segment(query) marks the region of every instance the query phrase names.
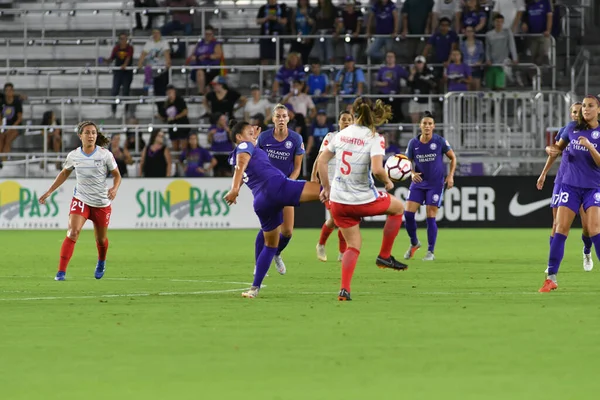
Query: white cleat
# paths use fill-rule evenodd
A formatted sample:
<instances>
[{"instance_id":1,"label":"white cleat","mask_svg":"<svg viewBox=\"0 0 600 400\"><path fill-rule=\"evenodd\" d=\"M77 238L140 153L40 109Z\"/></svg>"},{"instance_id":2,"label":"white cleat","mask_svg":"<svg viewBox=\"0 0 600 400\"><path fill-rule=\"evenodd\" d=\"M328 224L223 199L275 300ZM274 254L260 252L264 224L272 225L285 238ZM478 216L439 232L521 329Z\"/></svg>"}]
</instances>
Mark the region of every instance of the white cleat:
<instances>
[{"instance_id":1,"label":"white cleat","mask_svg":"<svg viewBox=\"0 0 600 400\"><path fill-rule=\"evenodd\" d=\"M317 244L316 249L317 253L317 257L320 261L325 262L327 261L327 257L326 250L324 245Z\"/></svg>"},{"instance_id":2,"label":"white cleat","mask_svg":"<svg viewBox=\"0 0 600 400\"><path fill-rule=\"evenodd\" d=\"M282 255L276 255L274 258L275 263L277 271L282 275L286 274L286 267L281 256Z\"/></svg>"},{"instance_id":3,"label":"white cleat","mask_svg":"<svg viewBox=\"0 0 600 400\"><path fill-rule=\"evenodd\" d=\"M434 253L430 251L429 250L423 259L423 261L431 261L435 260Z\"/></svg>"},{"instance_id":4,"label":"white cleat","mask_svg":"<svg viewBox=\"0 0 600 400\"><path fill-rule=\"evenodd\" d=\"M254 277L256 274L256 266L255 264L253 275ZM269 276L268 273L264 276L267 277Z\"/></svg>"},{"instance_id":5,"label":"white cleat","mask_svg":"<svg viewBox=\"0 0 600 400\"><path fill-rule=\"evenodd\" d=\"M406 259L407 260L412 258L417 250L420 249L421 245L421 244L419 241L415 246L411 245L407 251L404 255L404 259Z\"/></svg>"},{"instance_id":6,"label":"white cleat","mask_svg":"<svg viewBox=\"0 0 600 400\"><path fill-rule=\"evenodd\" d=\"M591 253L589 254L585 254L584 252L583 257L583 267L586 272L592 271L594 265Z\"/></svg>"},{"instance_id":7,"label":"white cleat","mask_svg":"<svg viewBox=\"0 0 600 400\"><path fill-rule=\"evenodd\" d=\"M337 260L337 261L341 262L343 258L343 254L345 253L339 253Z\"/></svg>"},{"instance_id":8,"label":"white cleat","mask_svg":"<svg viewBox=\"0 0 600 400\"><path fill-rule=\"evenodd\" d=\"M247 291L242 293L242 297L247 298L253 298L257 297L260 289L261 288L253 286Z\"/></svg>"}]
</instances>

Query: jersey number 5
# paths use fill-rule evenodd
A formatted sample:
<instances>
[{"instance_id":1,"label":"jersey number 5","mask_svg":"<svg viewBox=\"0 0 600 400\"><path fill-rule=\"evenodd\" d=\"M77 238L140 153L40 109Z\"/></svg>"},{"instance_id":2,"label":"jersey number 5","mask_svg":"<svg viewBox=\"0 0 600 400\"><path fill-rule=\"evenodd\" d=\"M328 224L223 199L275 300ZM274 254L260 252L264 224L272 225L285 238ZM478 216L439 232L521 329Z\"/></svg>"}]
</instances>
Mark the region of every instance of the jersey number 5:
<instances>
[{"instance_id":1,"label":"jersey number 5","mask_svg":"<svg viewBox=\"0 0 600 400\"><path fill-rule=\"evenodd\" d=\"M340 169L340 172L344 175L349 175L351 172L351 166L347 159L345 158L350 157L351 157L353 153L348 151L344 151L342 154L341 161L343 165Z\"/></svg>"}]
</instances>

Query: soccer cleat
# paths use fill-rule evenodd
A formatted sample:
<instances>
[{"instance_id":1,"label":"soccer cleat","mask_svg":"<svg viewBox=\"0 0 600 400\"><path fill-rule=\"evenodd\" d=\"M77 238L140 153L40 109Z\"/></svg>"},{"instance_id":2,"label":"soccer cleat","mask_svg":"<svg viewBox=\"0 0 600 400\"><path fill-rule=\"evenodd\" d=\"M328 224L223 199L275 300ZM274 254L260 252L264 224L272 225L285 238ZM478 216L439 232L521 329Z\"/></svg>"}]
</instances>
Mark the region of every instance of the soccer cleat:
<instances>
[{"instance_id":1,"label":"soccer cleat","mask_svg":"<svg viewBox=\"0 0 600 400\"><path fill-rule=\"evenodd\" d=\"M259 292L260 288L255 286L253 286L247 291L242 293L242 297L247 298L253 298L257 297Z\"/></svg>"},{"instance_id":2,"label":"soccer cleat","mask_svg":"<svg viewBox=\"0 0 600 400\"><path fill-rule=\"evenodd\" d=\"M317 253L317 257L320 261L325 262L327 261L327 257L326 250L324 245L317 244L316 249Z\"/></svg>"},{"instance_id":3,"label":"soccer cleat","mask_svg":"<svg viewBox=\"0 0 600 400\"><path fill-rule=\"evenodd\" d=\"M402 263L398 261L392 256L388 258L384 258L380 256L378 256L376 260L376 265L380 268L387 268L392 269L398 271L402 271L407 269L408 267L407 265Z\"/></svg>"},{"instance_id":4,"label":"soccer cleat","mask_svg":"<svg viewBox=\"0 0 600 400\"><path fill-rule=\"evenodd\" d=\"M593 260L591 254L592 253L588 254L583 253L583 267L586 272L592 271L594 264L593 265Z\"/></svg>"},{"instance_id":5,"label":"soccer cleat","mask_svg":"<svg viewBox=\"0 0 600 400\"><path fill-rule=\"evenodd\" d=\"M256 274L256 266L255 264L253 275L254 277ZM268 273L264 276L267 277L269 276Z\"/></svg>"},{"instance_id":6,"label":"soccer cleat","mask_svg":"<svg viewBox=\"0 0 600 400\"><path fill-rule=\"evenodd\" d=\"M419 241L415 246L411 245L407 251L404 255L404 259L406 259L407 260L412 258L417 250L421 247L421 243Z\"/></svg>"},{"instance_id":7,"label":"soccer cleat","mask_svg":"<svg viewBox=\"0 0 600 400\"><path fill-rule=\"evenodd\" d=\"M337 261L341 262L343 258L343 254L345 253L339 253L337 260Z\"/></svg>"},{"instance_id":8,"label":"soccer cleat","mask_svg":"<svg viewBox=\"0 0 600 400\"><path fill-rule=\"evenodd\" d=\"M556 282L555 282L550 279L546 279L543 285L539 290L540 293L546 293L551 291L557 289L558 286Z\"/></svg>"},{"instance_id":9,"label":"soccer cleat","mask_svg":"<svg viewBox=\"0 0 600 400\"><path fill-rule=\"evenodd\" d=\"M66 272L62 271L58 271L54 279L57 281L64 281L66 278Z\"/></svg>"},{"instance_id":10,"label":"soccer cleat","mask_svg":"<svg viewBox=\"0 0 600 400\"><path fill-rule=\"evenodd\" d=\"M431 261L435 260L435 257L433 252L430 251L429 250L423 259L423 261Z\"/></svg>"},{"instance_id":11,"label":"soccer cleat","mask_svg":"<svg viewBox=\"0 0 600 400\"><path fill-rule=\"evenodd\" d=\"M96 279L101 279L103 276L105 271L105 267L106 261L102 261L98 260L95 271L94 275Z\"/></svg>"},{"instance_id":12,"label":"soccer cleat","mask_svg":"<svg viewBox=\"0 0 600 400\"><path fill-rule=\"evenodd\" d=\"M286 274L286 267L281 256L282 255L275 255L274 259L277 271L282 275Z\"/></svg>"},{"instance_id":13,"label":"soccer cleat","mask_svg":"<svg viewBox=\"0 0 600 400\"><path fill-rule=\"evenodd\" d=\"M342 288L339 293L338 296L338 300L341 301L350 301L352 300L350 294L346 289Z\"/></svg>"}]
</instances>

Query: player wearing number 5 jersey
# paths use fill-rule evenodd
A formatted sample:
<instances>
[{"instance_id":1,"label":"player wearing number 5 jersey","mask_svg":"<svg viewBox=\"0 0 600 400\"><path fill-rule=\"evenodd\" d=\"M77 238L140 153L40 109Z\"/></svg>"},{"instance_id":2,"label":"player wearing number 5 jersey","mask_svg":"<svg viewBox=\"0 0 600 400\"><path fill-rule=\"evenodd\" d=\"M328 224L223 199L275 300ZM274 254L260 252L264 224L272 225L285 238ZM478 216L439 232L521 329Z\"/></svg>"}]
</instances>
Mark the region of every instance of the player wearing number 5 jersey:
<instances>
[{"instance_id":1,"label":"player wearing number 5 jersey","mask_svg":"<svg viewBox=\"0 0 600 400\"><path fill-rule=\"evenodd\" d=\"M421 246L417 236L417 229L415 214L421 205L426 205L428 246L428 251L423 261L434 261L434 253L438 230L436 220L437 213L442 202L445 181L449 189L453 187L454 182L453 178L457 163L456 157L447 140L433 133L435 122L431 113L425 112L420 124L421 134L416 138L411 139L407 148L406 155L414 164L414 169L411 175L412 179L406 204L405 222L407 232L410 238L411 244L404 256L405 259L410 259ZM446 170L442 160L444 155L450 159L450 173L445 177Z\"/></svg>"},{"instance_id":2,"label":"player wearing number 5 jersey","mask_svg":"<svg viewBox=\"0 0 600 400\"><path fill-rule=\"evenodd\" d=\"M600 123L598 119L600 111L600 100L594 96L586 96L578 115L577 121L566 126L558 143L547 148L548 155L556 156L569 145L568 161L564 172L559 196L556 220L556 231L550 246L550 251L548 263L548 276L539 292L549 292L557 288L557 275L564 253L565 244L570 228L581 205L586 213L588 230L597 254L600 258L600 153L597 148L600 144Z\"/></svg>"},{"instance_id":3,"label":"player wearing number 5 jersey","mask_svg":"<svg viewBox=\"0 0 600 400\"><path fill-rule=\"evenodd\" d=\"M383 239L376 265L382 268L390 268L396 270L405 270L407 266L397 261L390 253L401 225L404 208L400 200L387 193L377 191L371 172L385 185L386 190L391 190L394 186L383 167L383 159L385 152L384 138L375 132L375 127L385 123L391 116L390 106L378 99L374 105L369 99L358 98L351 107L355 118L355 124L338 132L319 157L318 170L322 180L323 190L320 197L322 201L330 200L330 209L335 223L342 232L348 246L342 257L342 281L338 300L342 301L351 300L350 291L351 280L355 269L362 242L359 226L362 217L387 214L388 216L383 233ZM335 174L333 178L329 176L328 163L335 155L337 161Z\"/></svg>"},{"instance_id":4,"label":"player wearing number 5 jersey","mask_svg":"<svg viewBox=\"0 0 600 400\"><path fill-rule=\"evenodd\" d=\"M104 276L106 257L108 246L107 232L111 213L111 202L115 197L121 182L121 177L114 157L108 150L102 147L110 143L109 139L100 133L96 125L90 121L84 121L77 126L77 133L81 141L82 145L68 154L63 168L47 192L39 198L39 203L45 204L46 199L67 180L73 170L76 170L76 184L70 207L67 235L63 242L60 253L59 269L54 280L61 281L65 280L66 270L80 232L88 218L93 222L98 253L98 260L95 271L95 278L100 279ZM107 170L114 179L112 188L108 189L107 184Z\"/></svg>"}]
</instances>

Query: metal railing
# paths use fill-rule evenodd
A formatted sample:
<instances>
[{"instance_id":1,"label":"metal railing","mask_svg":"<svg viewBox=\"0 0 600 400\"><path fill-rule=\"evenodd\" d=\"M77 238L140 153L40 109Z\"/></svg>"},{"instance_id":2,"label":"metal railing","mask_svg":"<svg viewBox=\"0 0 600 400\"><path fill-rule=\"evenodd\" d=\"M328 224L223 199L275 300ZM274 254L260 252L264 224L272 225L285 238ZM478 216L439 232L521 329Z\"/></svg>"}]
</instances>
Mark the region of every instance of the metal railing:
<instances>
[{"instance_id":1,"label":"metal railing","mask_svg":"<svg viewBox=\"0 0 600 400\"><path fill-rule=\"evenodd\" d=\"M570 69L571 87L571 93L576 96L577 92L577 87L579 86L582 75L584 80L584 94L588 94L589 86L589 74L590 52L586 49L582 48L578 54L573 64Z\"/></svg>"}]
</instances>

